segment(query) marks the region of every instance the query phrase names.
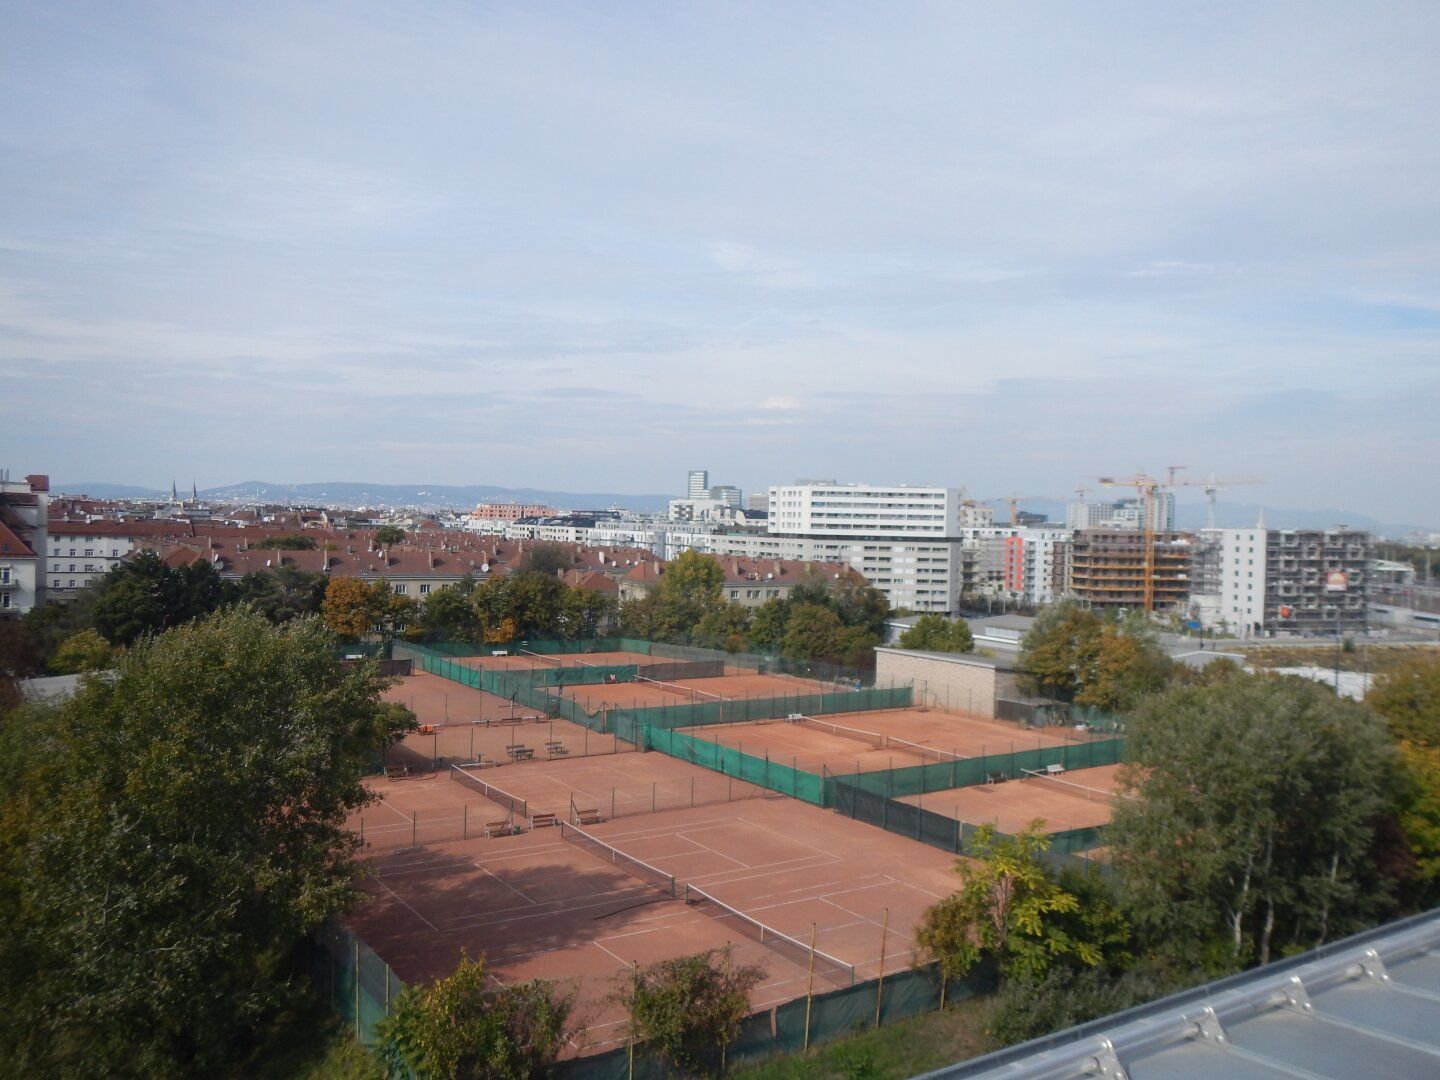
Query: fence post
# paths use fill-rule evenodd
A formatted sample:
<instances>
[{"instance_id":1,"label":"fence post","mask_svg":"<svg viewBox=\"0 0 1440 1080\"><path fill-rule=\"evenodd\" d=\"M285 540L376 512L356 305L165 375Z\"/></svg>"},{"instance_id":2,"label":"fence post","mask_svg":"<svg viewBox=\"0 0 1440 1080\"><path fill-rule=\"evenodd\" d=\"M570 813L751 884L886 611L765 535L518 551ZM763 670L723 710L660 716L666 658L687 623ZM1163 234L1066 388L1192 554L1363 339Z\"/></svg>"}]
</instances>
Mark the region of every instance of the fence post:
<instances>
[{"instance_id":1,"label":"fence post","mask_svg":"<svg viewBox=\"0 0 1440 1080\"><path fill-rule=\"evenodd\" d=\"M462 840L468 839L468 804L462 804Z\"/></svg>"},{"instance_id":2,"label":"fence post","mask_svg":"<svg viewBox=\"0 0 1440 1080\"><path fill-rule=\"evenodd\" d=\"M412 847L418 846L417 838L418 832L418 811L412 811Z\"/></svg>"},{"instance_id":3,"label":"fence post","mask_svg":"<svg viewBox=\"0 0 1440 1080\"><path fill-rule=\"evenodd\" d=\"M884 911L884 919L882 927L882 940L880 954L879 974L877 984L877 998L875 1018L875 1028L879 1026L880 1022L885 969L886 947L888 935L888 925L889 911L888 906Z\"/></svg>"},{"instance_id":4,"label":"fence post","mask_svg":"<svg viewBox=\"0 0 1440 1080\"><path fill-rule=\"evenodd\" d=\"M355 1033L358 1040L361 1036L360 982L360 943L358 937L353 937L354 989Z\"/></svg>"}]
</instances>

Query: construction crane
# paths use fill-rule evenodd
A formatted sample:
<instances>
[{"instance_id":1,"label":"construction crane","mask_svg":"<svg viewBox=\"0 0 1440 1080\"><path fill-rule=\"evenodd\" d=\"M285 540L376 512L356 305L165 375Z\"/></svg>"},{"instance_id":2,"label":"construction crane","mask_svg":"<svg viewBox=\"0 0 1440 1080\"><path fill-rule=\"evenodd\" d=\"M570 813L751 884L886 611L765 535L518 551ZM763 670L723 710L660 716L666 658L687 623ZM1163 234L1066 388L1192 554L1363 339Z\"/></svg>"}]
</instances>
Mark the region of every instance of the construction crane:
<instances>
[{"instance_id":1,"label":"construction crane","mask_svg":"<svg viewBox=\"0 0 1440 1080\"><path fill-rule=\"evenodd\" d=\"M1217 478L1212 474L1208 479L1180 481L1179 486L1198 486L1203 489L1207 499L1207 528L1216 528L1215 510L1217 493L1234 486L1265 484L1265 480L1261 478Z\"/></svg>"},{"instance_id":2,"label":"construction crane","mask_svg":"<svg viewBox=\"0 0 1440 1080\"><path fill-rule=\"evenodd\" d=\"M1162 481L1142 473L1128 479L1101 477L1097 481L1104 487L1132 487L1138 490L1142 499L1143 564L1142 577L1142 601L1144 610L1149 613L1154 611L1155 573L1155 531L1153 525L1153 510L1156 494L1164 485Z\"/></svg>"},{"instance_id":3,"label":"construction crane","mask_svg":"<svg viewBox=\"0 0 1440 1080\"><path fill-rule=\"evenodd\" d=\"M1007 497L1010 509L1010 523L1012 526L1018 524L1019 503L1025 499L1040 498L1043 496L1024 496L1012 495Z\"/></svg>"}]
</instances>

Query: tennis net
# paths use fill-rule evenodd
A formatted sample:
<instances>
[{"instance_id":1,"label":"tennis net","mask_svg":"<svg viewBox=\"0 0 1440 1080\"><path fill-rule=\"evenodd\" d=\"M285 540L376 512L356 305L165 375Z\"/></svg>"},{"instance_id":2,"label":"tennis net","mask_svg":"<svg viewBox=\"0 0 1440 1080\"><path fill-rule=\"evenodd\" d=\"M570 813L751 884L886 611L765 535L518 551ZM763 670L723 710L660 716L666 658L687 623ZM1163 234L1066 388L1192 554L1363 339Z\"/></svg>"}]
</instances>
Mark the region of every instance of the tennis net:
<instances>
[{"instance_id":1,"label":"tennis net","mask_svg":"<svg viewBox=\"0 0 1440 1080\"><path fill-rule=\"evenodd\" d=\"M886 742L887 747L901 749L916 755L927 761L934 763L947 763L966 759L962 755L902 739L890 735Z\"/></svg>"},{"instance_id":2,"label":"tennis net","mask_svg":"<svg viewBox=\"0 0 1440 1080\"><path fill-rule=\"evenodd\" d=\"M625 853L568 822L561 821L560 826L562 839L570 841L596 857L612 863L648 885L661 889L673 897L677 896L676 882L673 876Z\"/></svg>"},{"instance_id":3,"label":"tennis net","mask_svg":"<svg viewBox=\"0 0 1440 1080\"><path fill-rule=\"evenodd\" d=\"M882 734L838 724L803 715L797 720L801 725L832 735L864 743L873 749L879 749L885 747L886 739Z\"/></svg>"},{"instance_id":4,"label":"tennis net","mask_svg":"<svg viewBox=\"0 0 1440 1080\"><path fill-rule=\"evenodd\" d=\"M1040 781L1092 802L1109 802L1119 797L1117 793L1077 783L1046 772L1027 769L1023 771L1026 778Z\"/></svg>"},{"instance_id":5,"label":"tennis net","mask_svg":"<svg viewBox=\"0 0 1440 1080\"><path fill-rule=\"evenodd\" d=\"M480 779L457 765L451 764L451 780L459 782L484 795L487 799L528 820L528 808L525 800L513 796Z\"/></svg>"},{"instance_id":6,"label":"tennis net","mask_svg":"<svg viewBox=\"0 0 1440 1080\"><path fill-rule=\"evenodd\" d=\"M539 661L549 666L559 667L563 667L563 662L560 658L534 652L524 648L520 648L517 650L520 654Z\"/></svg>"},{"instance_id":7,"label":"tennis net","mask_svg":"<svg viewBox=\"0 0 1440 1080\"><path fill-rule=\"evenodd\" d=\"M853 986L855 981L855 969L852 965L820 951L733 908L693 885L687 884L685 888L686 903L696 907L709 917L735 929L748 938L758 942L807 970L813 958L815 972L838 986Z\"/></svg>"},{"instance_id":8,"label":"tennis net","mask_svg":"<svg viewBox=\"0 0 1440 1080\"><path fill-rule=\"evenodd\" d=\"M637 675L635 679L636 683L657 687L671 693L690 697L692 701L710 701L719 702L728 700L720 695L676 684Z\"/></svg>"}]
</instances>

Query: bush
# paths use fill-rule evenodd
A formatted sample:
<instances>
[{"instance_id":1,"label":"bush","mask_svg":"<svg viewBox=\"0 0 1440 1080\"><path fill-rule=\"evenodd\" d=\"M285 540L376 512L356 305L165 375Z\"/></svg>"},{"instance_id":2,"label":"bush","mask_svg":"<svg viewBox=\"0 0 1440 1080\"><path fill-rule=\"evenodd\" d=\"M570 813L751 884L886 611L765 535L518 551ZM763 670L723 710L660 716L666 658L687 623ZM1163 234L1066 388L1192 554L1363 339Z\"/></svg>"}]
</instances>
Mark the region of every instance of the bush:
<instances>
[{"instance_id":1,"label":"bush","mask_svg":"<svg viewBox=\"0 0 1440 1080\"><path fill-rule=\"evenodd\" d=\"M453 974L424 987L408 987L396 1000L389 1015L377 1025L378 1051L393 1073L403 1074L408 1070L419 1080L527 1080L551 1067L573 1032L574 994L558 994L553 984L539 979L495 990L487 989L484 961L465 958Z\"/></svg>"},{"instance_id":2,"label":"bush","mask_svg":"<svg viewBox=\"0 0 1440 1080\"><path fill-rule=\"evenodd\" d=\"M749 992L766 977L763 967L735 965L729 947L636 968L626 974L613 999L628 1011L630 1038L648 1043L660 1056L681 1070L706 1075L717 1055L723 1060L725 1050L738 1036L741 1024L750 1011Z\"/></svg>"}]
</instances>

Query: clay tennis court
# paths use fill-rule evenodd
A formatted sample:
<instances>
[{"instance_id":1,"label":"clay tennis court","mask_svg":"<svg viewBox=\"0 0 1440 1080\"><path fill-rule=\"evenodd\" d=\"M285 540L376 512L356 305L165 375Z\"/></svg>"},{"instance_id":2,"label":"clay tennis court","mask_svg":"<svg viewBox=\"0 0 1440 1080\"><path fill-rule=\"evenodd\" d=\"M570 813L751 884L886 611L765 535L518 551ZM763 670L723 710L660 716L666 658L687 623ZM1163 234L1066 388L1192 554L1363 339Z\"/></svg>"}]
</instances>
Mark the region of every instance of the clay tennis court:
<instances>
[{"instance_id":1,"label":"clay tennis court","mask_svg":"<svg viewBox=\"0 0 1440 1080\"><path fill-rule=\"evenodd\" d=\"M1110 821L1118 766L1103 766L1091 769L1071 770L1054 780L1028 777L991 785L985 784L901 797L897 800L974 825L991 823L1002 833L1013 834L1022 831L1034 819L1043 819L1045 833L1106 824Z\"/></svg>"},{"instance_id":2,"label":"clay tennis court","mask_svg":"<svg viewBox=\"0 0 1440 1080\"><path fill-rule=\"evenodd\" d=\"M590 1028L583 1050L601 1052L618 1041L621 1019L618 1008L604 1000L627 965L648 963L734 943L737 961L763 965L768 976L751 997L759 1009L805 995L808 979L803 951L783 953L736 930L734 918L694 896L692 905L648 884L556 829L538 829L520 836L438 844L372 858L362 885L369 897L348 923L408 984L449 974L463 953L485 956L490 973L502 984L541 976L576 986ZM814 927L818 949L835 961L817 965L816 992L844 983L847 964L859 981L886 972L905 970L914 960L913 931L924 910L958 886L951 855L790 800L771 798L615 820L586 831L676 879L682 898L687 883L807 945ZM426 780L429 785L462 788L459 784Z\"/></svg>"},{"instance_id":3,"label":"clay tennis court","mask_svg":"<svg viewBox=\"0 0 1440 1080\"><path fill-rule=\"evenodd\" d=\"M837 690L834 684L794 675L774 673L759 673L746 669L726 665L724 677L705 679L676 679L677 683L696 686L703 690L709 690L727 696L782 696L787 695L844 692L851 687L843 687Z\"/></svg>"},{"instance_id":4,"label":"clay tennis court","mask_svg":"<svg viewBox=\"0 0 1440 1080\"><path fill-rule=\"evenodd\" d=\"M914 708L902 710L882 710L844 716L829 716L821 718L851 725L962 757L977 757L1098 741L1109 736L1080 732L1065 727L1031 728L1004 721L979 718L960 712Z\"/></svg>"},{"instance_id":5,"label":"clay tennis court","mask_svg":"<svg viewBox=\"0 0 1440 1080\"><path fill-rule=\"evenodd\" d=\"M414 712L421 723L440 727L452 724L469 724L477 720L494 720L536 710L512 704L509 700L437 675L420 672L400 678L397 684L382 693L383 700L404 704Z\"/></svg>"},{"instance_id":6,"label":"clay tennis court","mask_svg":"<svg viewBox=\"0 0 1440 1080\"><path fill-rule=\"evenodd\" d=\"M563 688L564 697L575 702L592 715L614 708L628 709L670 705L687 705L715 700L693 692L691 686L668 688L659 684L644 681L574 685ZM550 693L561 688L546 688Z\"/></svg>"},{"instance_id":7,"label":"clay tennis court","mask_svg":"<svg viewBox=\"0 0 1440 1080\"><path fill-rule=\"evenodd\" d=\"M432 768L437 760L446 759L457 762L494 763L505 767L515 760L514 748L519 747L535 760L585 757L629 752L635 749L632 745L607 734L561 719L523 712L515 721L506 719L438 728L430 734L412 733L385 754L385 765L409 765L412 769Z\"/></svg>"},{"instance_id":8,"label":"clay tennis court","mask_svg":"<svg viewBox=\"0 0 1440 1080\"><path fill-rule=\"evenodd\" d=\"M821 728L832 719L847 724L856 724L873 714L846 714L832 718L822 718L819 724L795 724L784 719L678 728L676 733L736 749L742 753L818 775L826 768L833 773L868 772L933 763L935 759L903 748L889 748L839 734L833 734Z\"/></svg>"}]
</instances>

